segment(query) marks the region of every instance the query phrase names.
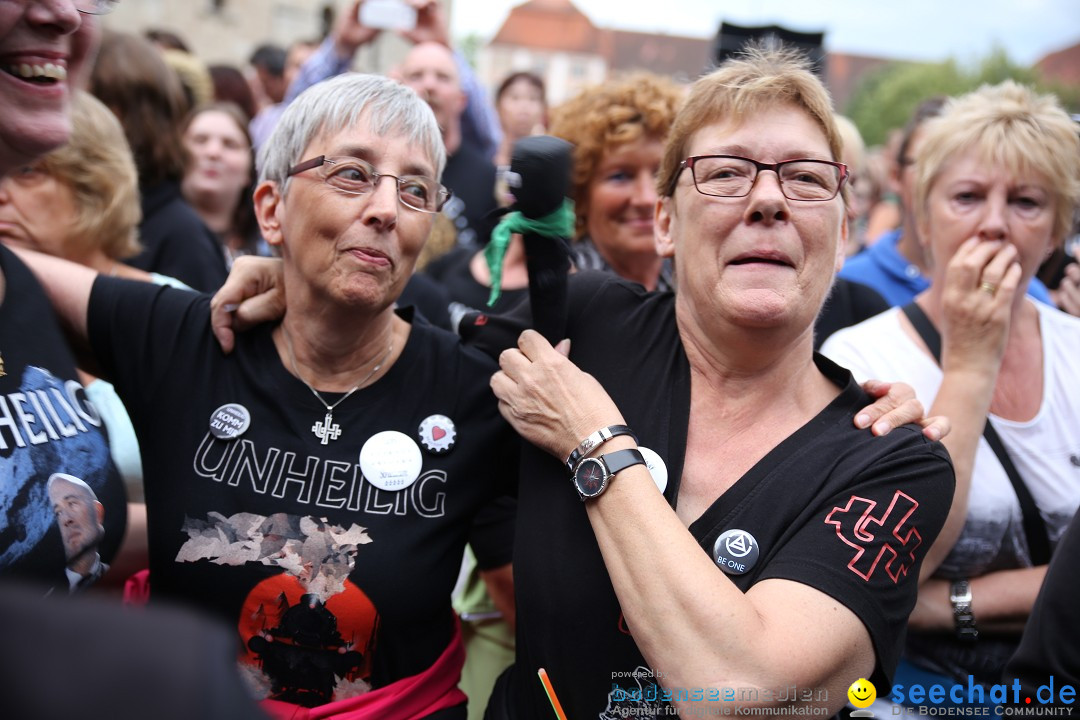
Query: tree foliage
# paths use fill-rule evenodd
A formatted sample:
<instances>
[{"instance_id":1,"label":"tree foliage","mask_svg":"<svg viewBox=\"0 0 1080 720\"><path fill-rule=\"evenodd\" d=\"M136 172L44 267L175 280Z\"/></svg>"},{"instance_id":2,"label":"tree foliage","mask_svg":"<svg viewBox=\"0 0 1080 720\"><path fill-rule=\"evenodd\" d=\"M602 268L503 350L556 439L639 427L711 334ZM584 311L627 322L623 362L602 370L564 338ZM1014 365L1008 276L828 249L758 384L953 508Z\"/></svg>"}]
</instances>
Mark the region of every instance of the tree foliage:
<instances>
[{"instance_id":1,"label":"tree foliage","mask_svg":"<svg viewBox=\"0 0 1080 720\"><path fill-rule=\"evenodd\" d=\"M1080 88L1065 88L1044 83L1035 69L1017 65L1010 60L1004 50L998 48L970 67L965 67L953 59L937 63L896 62L885 66L867 75L853 94L845 112L858 127L868 146L883 144L891 130L903 127L910 115L922 100L935 95L956 95L971 91L984 84L995 84L1008 79L1034 86L1043 92L1055 92L1066 107L1074 111L1080 106Z\"/></svg>"},{"instance_id":2,"label":"tree foliage","mask_svg":"<svg viewBox=\"0 0 1080 720\"><path fill-rule=\"evenodd\" d=\"M471 67L476 68L477 55L480 48L484 46L486 40L476 33L470 33L470 34L457 38L456 43L459 50L463 55Z\"/></svg>"}]
</instances>

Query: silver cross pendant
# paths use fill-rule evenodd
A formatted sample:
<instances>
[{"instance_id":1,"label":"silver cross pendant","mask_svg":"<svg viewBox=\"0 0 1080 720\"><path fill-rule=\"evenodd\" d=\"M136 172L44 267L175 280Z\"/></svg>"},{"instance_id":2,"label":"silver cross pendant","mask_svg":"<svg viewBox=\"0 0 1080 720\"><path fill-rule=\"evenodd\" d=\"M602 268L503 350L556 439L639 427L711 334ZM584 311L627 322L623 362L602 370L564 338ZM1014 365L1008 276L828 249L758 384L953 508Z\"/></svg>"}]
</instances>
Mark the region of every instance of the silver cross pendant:
<instances>
[{"instance_id":1,"label":"silver cross pendant","mask_svg":"<svg viewBox=\"0 0 1080 720\"><path fill-rule=\"evenodd\" d=\"M340 426L334 423L332 413L328 411L325 416L324 421L315 423L311 429L314 435L321 440L321 445L327 445L330 440L336 440L341 434L341 430Z\"/></svg>"}]
</instances>

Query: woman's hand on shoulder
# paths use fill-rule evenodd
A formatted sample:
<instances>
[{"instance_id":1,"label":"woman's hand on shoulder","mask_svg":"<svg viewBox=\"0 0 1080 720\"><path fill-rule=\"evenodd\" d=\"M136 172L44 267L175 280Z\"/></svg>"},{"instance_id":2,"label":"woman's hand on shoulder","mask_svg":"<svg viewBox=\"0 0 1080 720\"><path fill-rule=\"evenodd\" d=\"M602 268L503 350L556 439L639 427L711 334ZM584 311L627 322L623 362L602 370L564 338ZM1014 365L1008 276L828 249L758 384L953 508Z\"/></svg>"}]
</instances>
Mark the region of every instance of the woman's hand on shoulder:
<instances>
[{"instance_id":1,"label":"woman's hand on shoulder","mask_svg":"<svg viewBox=\"0 0 1080 720\"><path fill-rule=\"evenodd\" d=\"M283 264L280 259L251 256L237 258L224 285L216 292L211 301L211 323L213 331L225 354L231 353L235 344L235 332L247 330L259 324L278 320L284 315L286 306L283 278Z\"/></svg>"},{"instance_id":2,"label":"woman's hand on shoulder","mask_svg":"<svg viewBox=\"0 0 1080 720\"><path fill-rule=\"evenodd\" d=\"M926 417L924 405L917 399L913 387L903 382L885 382L878 380L868 380L861 385L865 392L876 398L875 402L859 411L854 418L854 424L861 429L870 428L873 434L880 436L886 434L896 427L910 423L919 424L923 429L924 436L933 441L939 441L947 435L951 429L951 423L946 416L938 416Z\"/></svg>"}]
</instances>

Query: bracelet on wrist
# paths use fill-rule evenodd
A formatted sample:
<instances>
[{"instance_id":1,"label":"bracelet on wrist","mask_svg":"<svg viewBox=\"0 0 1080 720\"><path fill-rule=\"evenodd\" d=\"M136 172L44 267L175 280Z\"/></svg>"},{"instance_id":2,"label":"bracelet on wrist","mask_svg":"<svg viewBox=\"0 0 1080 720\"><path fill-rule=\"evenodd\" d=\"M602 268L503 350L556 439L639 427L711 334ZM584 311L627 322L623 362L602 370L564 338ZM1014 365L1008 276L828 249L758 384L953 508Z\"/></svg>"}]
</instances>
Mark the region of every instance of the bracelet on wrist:
<instances>
[{"instance_id":1,"label":"bracelet on wrist","mask_svg":"<svg viewBox=\"0 0 1080 720\"><path fill-rule=\"evenodd\" d=\"M969 641L975 641L978 637L978 632L972 607L972 593L968 579L959 579L952 582L950 590L950 601L953 613L954 630L957 637L962 640Z\"/></svg>"},{"instance_id":2,"label":"bracelet on wrist","mask_svg":"<svg viewBox=\"0 0 1080 720\"><path fill-rule=\"evenodd\" d=\"M572 474L582 459L606 441L621 435L630 435L637 444L637 438L629 427L625 425L611 425L600 429L583 439L576 449L572 451L564 462Z\"/></svg>"}]
</instances>

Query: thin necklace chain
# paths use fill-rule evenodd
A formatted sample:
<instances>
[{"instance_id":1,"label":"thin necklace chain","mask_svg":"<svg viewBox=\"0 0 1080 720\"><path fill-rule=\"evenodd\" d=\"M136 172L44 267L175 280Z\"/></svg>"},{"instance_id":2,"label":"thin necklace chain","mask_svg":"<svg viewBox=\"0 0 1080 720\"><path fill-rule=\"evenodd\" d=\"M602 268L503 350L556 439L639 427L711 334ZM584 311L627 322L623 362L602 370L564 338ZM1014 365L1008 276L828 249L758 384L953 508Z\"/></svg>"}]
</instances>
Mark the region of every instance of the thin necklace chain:
<instances>
[{"instance_id":1,"label":"thin necklace chain","mask_svg":"<svg viewBox=\"0 0 1080 720\"><path fill-rule=\"evenodd\" d=\"M332 414L335 408L367 383L381 368L393 350L393 342L391 341L387 350L370 372L342 397L332 404L327 403L320 394L303 377L298 369L290 335L283 324L282 329L294 373L327 410L328 414Z\"/></svg>"}]
</instances>

